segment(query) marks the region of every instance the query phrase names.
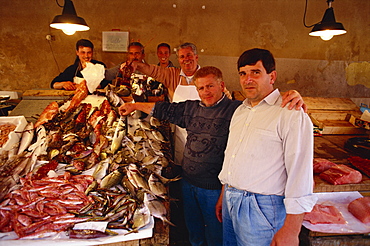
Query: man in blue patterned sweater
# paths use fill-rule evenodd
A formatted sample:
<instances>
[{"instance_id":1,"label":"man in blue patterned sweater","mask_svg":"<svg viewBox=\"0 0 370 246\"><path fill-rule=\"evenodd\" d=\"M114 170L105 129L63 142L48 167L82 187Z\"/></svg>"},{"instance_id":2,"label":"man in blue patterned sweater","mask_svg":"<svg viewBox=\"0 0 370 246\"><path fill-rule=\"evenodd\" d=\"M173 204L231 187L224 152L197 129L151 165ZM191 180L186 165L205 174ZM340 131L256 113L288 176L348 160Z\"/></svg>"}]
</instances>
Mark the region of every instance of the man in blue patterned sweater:
<instances>
[{"instance_id":1,"label":"man in blue patterned sweater","mask_svg":"<svg viewBox=\"0 0 370 246\"><path fill-rule=\"evenodd\" d=\"M194 245L222 245L222 225L217 219L215 213L215 206L222 187L218 179L218 175L222 167L223 159L229 132L229 126L231 118L235 109L240 105L241 101L230 100L223 92L225 85L223 80L221 71L215 67L207 66L199 69L195 74L193 79L201 100L188 100L184 102L176 103L163 102L151 103L126 103L120 107L120 114L127 115L135 110L139 110L148 113L153 113L153 116L161 120L166 120L181 127L186 128L188 134L184 153L184 157L182 165L182 189L184 205L185 222L189 231L189 240Z\"/></svg>"}]
</instances>

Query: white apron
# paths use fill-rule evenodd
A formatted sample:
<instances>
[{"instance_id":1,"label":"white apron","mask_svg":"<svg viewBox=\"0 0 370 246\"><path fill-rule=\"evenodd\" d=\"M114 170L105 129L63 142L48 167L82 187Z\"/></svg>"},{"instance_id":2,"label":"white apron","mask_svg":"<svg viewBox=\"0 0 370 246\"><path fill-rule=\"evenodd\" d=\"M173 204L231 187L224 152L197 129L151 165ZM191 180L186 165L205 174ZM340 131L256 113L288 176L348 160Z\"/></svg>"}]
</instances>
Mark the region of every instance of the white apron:
<instances>
[{"instance_id":1,"label":"white apron","mask_svg":"<svg viewBox=\"0 0 370 246\"><path fill-rule=\"evenodd\" d=\"M180 102L188 100L200 100L200 98L196 89L195 85L181 85L181 75L179 83L174 92L172 102ZM174 155L175 153L174 160L176 165L182 165L183 155L187 134L186 129L176 126L175 130L175 134L174 140L175 148Z\"/></svg>"}]
</instances>

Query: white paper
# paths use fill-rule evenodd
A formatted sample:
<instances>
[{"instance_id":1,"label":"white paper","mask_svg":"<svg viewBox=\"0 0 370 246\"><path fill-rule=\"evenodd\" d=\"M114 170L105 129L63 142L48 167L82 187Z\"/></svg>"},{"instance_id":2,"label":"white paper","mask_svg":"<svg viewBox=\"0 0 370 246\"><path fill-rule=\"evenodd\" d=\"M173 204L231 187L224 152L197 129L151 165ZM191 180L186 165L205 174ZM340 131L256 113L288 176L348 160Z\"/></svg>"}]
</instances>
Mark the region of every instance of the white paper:
<instances>
[{"instance_id":1,"label":"white paper","mask_svg":"<svg viewBox=\"0 0 370 246\"><path fill-rule=\"evenodd\" d=\"M348 210L348 204L352 201L363 196L359 192L355 191L356 192L337 192L319 193L315 193L318 197L317 204L323 204L335 206L342 214L344 218L347 222L346 224L312 224L307 221L303 221L303 224L308 230L326 233L370 233L370 224L365 224L352 215Z\"/></svg>"},{"instance_id":2,"label":"white paper","mask_svg":"<svg viewBox=\"0 0 370 246\"><path fill-rule=\"evenodd\" d=\"M74 225L73 229L76 230L88 229L95 230L103 232L105 232L106 228L107 228L108 222L102 221L97 221L93 222L88 222L78 223Z\"/></svg>"},{"instance_id":3,"label":"white paper","mask_svg":"<svg viewBox=\"0 0 370 246\"><path fill-rule=\"evenodd\" d=\"M104 79L105 75L105 69L103 65L99 64L93 64L87 61L86 66L81 72L81 73L86 81L87 82L87 86L90 93L93 93L99 85L102 80Z\"/></svg>"},{"instance_id":4,"label":"white paper","mask_svg":"<svg viewBox=\"0 0 370 246\"><path fill-rule=\"evenodd\" d=\"M155 218L151 217L150 223L146 226L142 228L136 233L128 233L127 235L128 231L121 229L120 230L116 229L112 230L120 234L119 235L113 236L109 236L100 238L92 239L69 239L65 232L57 234L57 236L43 239L33 240L13 240L17 238L17 237L14 231L10 233L0 233L0 246L51 246L49 245L56 246L79 246L98 245L112 243L134 240L149 238L153 236L154 219Z\"/></svg>"}]
</instances>

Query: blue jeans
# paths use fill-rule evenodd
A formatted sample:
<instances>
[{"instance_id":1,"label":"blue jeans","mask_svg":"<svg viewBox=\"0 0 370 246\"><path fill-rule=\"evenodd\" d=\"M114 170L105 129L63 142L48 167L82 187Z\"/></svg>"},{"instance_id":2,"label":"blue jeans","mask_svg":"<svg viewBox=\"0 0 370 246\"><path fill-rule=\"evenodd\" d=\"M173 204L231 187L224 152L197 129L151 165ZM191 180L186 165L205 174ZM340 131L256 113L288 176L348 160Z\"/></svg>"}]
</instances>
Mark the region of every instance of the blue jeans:
<instances>
[{"instance_id":1,"label":"blue jeans","mask_svg":"<svg viewBox=\"0 0 370 246\"><path fill-rule=\"evenodd\" d=\"M285 207L283 201L284 197L275 195L263 195L241 190L225 185L222 208L224 240L224 246L269 246L276 232L283 226L286 214Z\"/></svg>"},{"instance_id":2,"label":"blue jeans","mask_svg":"<svg viewBox=\"0 0 370 246\"><path fill-rule=\"evenodd\" d=\"M215 206L219 197L221 190L215 190L203 189L192 185L183 179L181 180L182 188L184 209L185 221L189 234L189 241L194 246L206 245L213 246L222 245L223 240L222 237L222 224L217 220L215 212Z\"/></svg>"}]
</instances>

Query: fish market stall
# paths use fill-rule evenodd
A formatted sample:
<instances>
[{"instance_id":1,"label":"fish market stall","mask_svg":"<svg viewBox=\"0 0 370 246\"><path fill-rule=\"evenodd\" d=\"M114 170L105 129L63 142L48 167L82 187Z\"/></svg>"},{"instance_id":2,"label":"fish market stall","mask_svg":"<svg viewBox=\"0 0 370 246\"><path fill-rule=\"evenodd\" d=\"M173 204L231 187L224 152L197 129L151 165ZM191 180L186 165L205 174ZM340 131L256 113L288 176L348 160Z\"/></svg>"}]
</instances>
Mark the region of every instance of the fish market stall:
<instances>
[{"instance_id":1,"label":"fish market stall","mask_svg":"<svg viewBox=\"0 0 370 246\"><path fill-rule=\"evenodd\" d=\"M0 245L15 245L50 244L93 245L111 244L116 245L139 245L144 244L169 245L169 225L173 225L170 220L169 209L168 183L180 180L171 174L172 156L172 149L169 124L149 117L142 119L137 114L127 117L119 117L117 110L119 99L107 95L88 95L85 83L81 83L74 94L66 99L25 99L26 104L20 104L12 111L12 115L21 114L30 119L22 131L19 143L13 150L2 153L0 171L1 188L0 207ZM28 100L41 101L36 111ZM23 109L28 112L20 113Z\"/></svg>"}]
</instances>

